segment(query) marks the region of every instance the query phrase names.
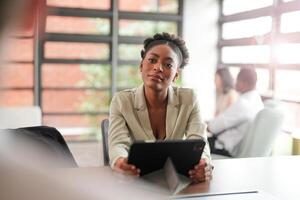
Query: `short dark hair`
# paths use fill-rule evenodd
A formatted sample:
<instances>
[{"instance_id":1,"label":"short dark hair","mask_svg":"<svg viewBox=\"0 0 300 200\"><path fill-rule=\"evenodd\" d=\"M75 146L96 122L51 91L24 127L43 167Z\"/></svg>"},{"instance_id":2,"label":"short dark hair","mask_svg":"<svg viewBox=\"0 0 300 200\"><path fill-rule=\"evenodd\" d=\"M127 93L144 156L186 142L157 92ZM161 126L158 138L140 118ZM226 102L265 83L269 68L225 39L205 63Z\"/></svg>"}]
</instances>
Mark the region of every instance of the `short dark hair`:
<instances>
[{"instance_id":1,"label":"short dark hair","mask_svg":"<svg viewBox=\"0 0 300 200\"><path fill-rule=\"evenodd\" d=\"M187 48L185 44L185 42L181 37L168 33L164 32L162 33L158 33L156 34L152 37L150 37L144 40L144 46L142 52L141 50L141 55L142 59L144 58L148 50L152 48L154 46L162 44L166 44L170 46L180 58L181 62L179 65L179 68L184 68L184 66L188 63L189 57L188 49Z\"/></svg>"},{"instance_id":2,"label":"short dark hair","mask_svg":"<svg viewBox=\"0 0 300 200\"><path fill-rule=\"evenodd\" d=\"M233 87L234 89L234 81L232 76L228 68L226 66L225 68L221 68L217 69L216 74L218 74L220 77L222 85L222 90L223 94L227 94Z\"/></svg>"},{"instance_id":3,"label":"short dark hair","mask_svg":"<svg viewBox=\"0 0 300 200\"><path fill-rule=\"evenodd\" d=\"M240 72L238 74L238 78L244 82L248 85L250 89L254 89L256 86L257 78L257 74L254 68L250 67L244 67L246 68L241 68Z\"/></svg>"}]
</instances>

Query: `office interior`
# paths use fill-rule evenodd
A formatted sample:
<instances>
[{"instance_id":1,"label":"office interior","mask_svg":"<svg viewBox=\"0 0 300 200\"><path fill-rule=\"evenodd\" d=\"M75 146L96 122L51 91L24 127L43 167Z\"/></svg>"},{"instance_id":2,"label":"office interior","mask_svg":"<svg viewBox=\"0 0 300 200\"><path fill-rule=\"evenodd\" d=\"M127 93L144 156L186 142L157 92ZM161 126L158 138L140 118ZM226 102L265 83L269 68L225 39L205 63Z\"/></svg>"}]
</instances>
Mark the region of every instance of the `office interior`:
<instances>
[{"instance_id":1,"label":"office interior","mask_svg":"<svg viewBox=\"0 0 300 200\"><path fill-rule=\"evenodd\" d=\"M3 66L3 76L1 82L1 95L0 104L1 108L23 109L23 107L36 107L42 118L31 122L35 125L43 125L55 127L63 134L79 166L103 166L102 143L100 124L102 120L108 118L110 99L118 91L138 86L141 82L139 71L140 53L143 40L157 32L169 32L182 36L186 43L190 53L190 63L181 71L180 78L174 85L193 88L197 93L203 119L206 121L214 117L215 103L215 91L214 76L217 68L228 67L235 78L241 67L252 67L256 69L258 76L257 88L263 99L274 99L279 102L284 114L284 121L273 147L272 156L283 155L294 155L300 153L300 28L300 0L295 0L173 0L46 0L45 4L47 9L43 10L31 30L12 34L10 51ZM26 120L32 116L24 113ZM19 120L13 119L15 127Z\"/></svg>"}]
</instances>

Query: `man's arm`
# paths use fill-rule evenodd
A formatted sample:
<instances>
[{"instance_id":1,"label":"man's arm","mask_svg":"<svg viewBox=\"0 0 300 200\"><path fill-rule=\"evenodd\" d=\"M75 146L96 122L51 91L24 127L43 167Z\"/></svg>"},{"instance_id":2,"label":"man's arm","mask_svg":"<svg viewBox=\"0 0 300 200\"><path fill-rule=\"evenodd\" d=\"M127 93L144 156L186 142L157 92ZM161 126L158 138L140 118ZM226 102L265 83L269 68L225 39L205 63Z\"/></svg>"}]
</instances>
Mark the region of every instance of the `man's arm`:
<instances>
[{"instance_id":1,"label":"man's arm","mask_svg":"<svg viewBox=\"0 0 300 200\"><path fill-rule=\"evenodd\" d=\"M222 113L212 120L208 122L208 131L214 134L215 135L217 135L222 132L233 127L235 127L244 122L248 117L247 118L248 109L249 109L245 102L241 99L237 101L237 102L233 104Z\"/></svg>"}]
</instances>

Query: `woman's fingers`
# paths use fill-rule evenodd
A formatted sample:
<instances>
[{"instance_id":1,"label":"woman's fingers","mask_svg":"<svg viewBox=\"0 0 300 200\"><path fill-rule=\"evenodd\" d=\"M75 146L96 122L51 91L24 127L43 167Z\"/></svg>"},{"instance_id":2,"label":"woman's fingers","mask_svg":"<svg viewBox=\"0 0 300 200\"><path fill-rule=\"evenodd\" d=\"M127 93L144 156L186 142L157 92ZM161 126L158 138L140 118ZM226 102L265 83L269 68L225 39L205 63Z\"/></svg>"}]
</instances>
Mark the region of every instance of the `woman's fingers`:
<instances>
[{"instance_id":1,"label":"woman's fingers","mask_svg":"<svg viewBox=\"0 0 300 200\"><path fill-rule=\"evenodd\" d=\"M199 162L199 164L195 165L194 169L190 170L189 173L190 177L193 181L197 183L200 182L207 180L210 180L212 178L212 174L213 166L209 164L203 159L202 158Z\"/></svg>"},{"instance_id":2,"label":"woman's fingers","mask_svg":"<svg viewBox=\"0 0 300 200\"><path fill-rule=\"evenodd\" d=\"M140 172L140 169L137 168L133 165L127 163L127 158L119 158L116 163L115 165L116 167L116 171L120 172L124 174L129 175L139 176Z\"/></svg>"}]
</instances>

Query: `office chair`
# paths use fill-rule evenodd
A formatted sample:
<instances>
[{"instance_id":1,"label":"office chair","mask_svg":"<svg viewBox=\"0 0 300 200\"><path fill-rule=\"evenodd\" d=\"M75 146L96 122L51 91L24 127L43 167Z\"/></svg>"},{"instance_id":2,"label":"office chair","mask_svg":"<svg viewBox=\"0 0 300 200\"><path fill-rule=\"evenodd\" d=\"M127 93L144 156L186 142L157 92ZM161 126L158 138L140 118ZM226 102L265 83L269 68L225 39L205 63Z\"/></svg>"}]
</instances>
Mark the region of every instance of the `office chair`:
<instances>
[{"instance_id":1,"label":"office chair","mask_svg":"<svg viewBox=\"0 0 300 200\"><path fill-rule=\"evenodd\" d=\"M250 125L249 129L244 138L240 144L237 152L235 157L253 157L270 156L272 152L273 145L277 136L279 135L284 119L284 115L282 110L280 106L280 103L274 100L266 100L264 103L264 109L259 112L256 116L254 120Z\"/></svg>"},{"instance_id":2,"label":"office chair","mask_svg":"<svg viewBox=\"0 0 300 200\"><path fill-rule=\"evenodd\" d=\"M275 100L266 100L264 103L264 108L259 112L251 123L249 123L249 128L243 139L239 145L233 153L233 157L239 158L248 157L255 157L270 156L272 152L273 145L275 142L276 138L279 134L283 123L284 117L281 107L279 102ZM227 159L232 157L223 156L223 155L212 154L212 159Z\"/></svg>"},{"instance_id":3,"label":"office chair","mask_svg":"<svg viewBox=\"0 0 300 200\"><path fill-rule=\"evenodd\" d=\"M2 129L0 133L0 140L1 150L2 155L21 163L21 165L23 161L27 165L31 165L35 167L44 168L69 168L78 167L76 162L63 137L58 130L52 127L42 126L36 126L34 127L27 127L15 129Z\"/></svg>"},{"instance_id":4,"label":"office chair","mask_svg":"<svg viewBox=\"0 0 300 200\"><path fill-rule=\"evenodd\" d=\"M103 149L103 157L104 165L107 166L109 165L109 161L108 144L108 135L109 121L108 119L104 119L103 121L102 119L101 126L102 137Z\"/></svg>"}]
</instances>

